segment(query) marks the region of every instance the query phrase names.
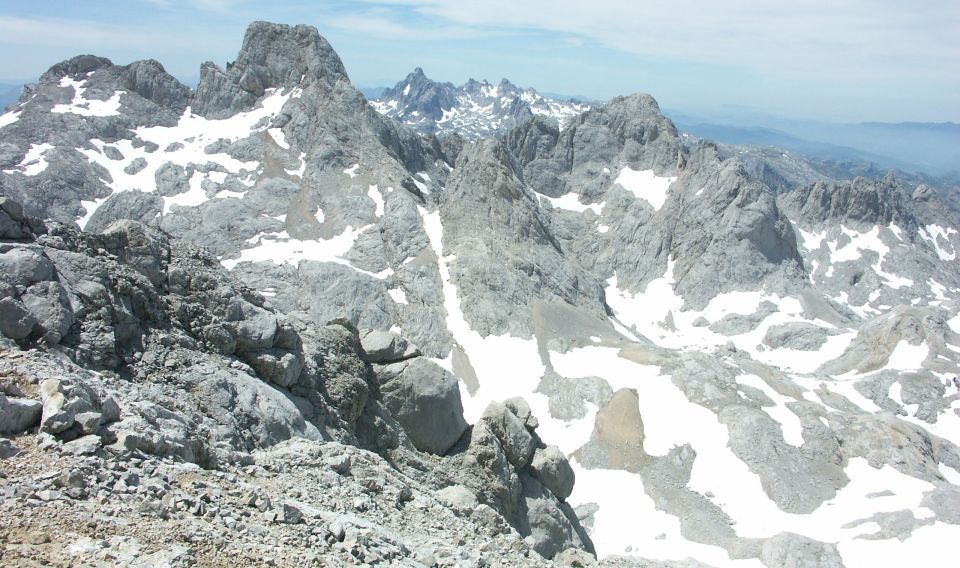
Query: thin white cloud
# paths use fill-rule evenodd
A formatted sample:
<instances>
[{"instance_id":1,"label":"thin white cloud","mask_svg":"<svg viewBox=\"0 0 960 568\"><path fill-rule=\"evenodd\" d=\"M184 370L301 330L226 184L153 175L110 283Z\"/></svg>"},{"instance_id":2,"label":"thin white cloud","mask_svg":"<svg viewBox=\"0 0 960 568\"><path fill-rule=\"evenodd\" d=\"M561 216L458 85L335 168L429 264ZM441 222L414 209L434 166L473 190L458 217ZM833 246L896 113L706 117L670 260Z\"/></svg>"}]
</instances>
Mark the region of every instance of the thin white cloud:
<instances>
[{"instance_id":1,"label":"thin white cloud","mask_svg":"<svg viewBox=\"0 0 960 568\"><path fill-rule=\"evenodd\" d=\"M215 12L228 13L240 7L245 4L249 4L251 0L140 0L146 3L162 8L169 9L192 9L210 12Z\"/></svg>"},{"instance_id":2,"label":"thin white cloud","mask_svg":"<svg viewBox=\"0 0 960 568\"><path fill-rule=\"evenodd\" d=\"M102 23L73 20L23 18L0 15L0 45L35 46L45 47L60 46L141 45L151 40L150 33L146 37L141 30L135 31L122 27Z\"/></svg>"},{"instance_id":3,"label":"thin white cloud","mask_svg":"<svg viewBox=\"0 0 960 568\"><path fill-rule=\"evenodd\" d=\"M689 0L652 0L625 2L621 0L491 0L467 3L460 0L369 0L374 5L411 8L422 15L465 27L545 31L572 34L612 49L648 57L716 65L723 64L751 68L759 72L781 71L840 76L852 74L863 76L895 72L910 76L951 73L960 65L960 44L955 37L960 25L960 2L914 2L902 0L781 0L747 0L700 2Z\"/></svg>"},{"instance_id":4,"label":"thin white cloud","mask_svg":"<svg viewBox=\"0 0 960 568\"><path fill-rule=\"evenodd\" d=\"M379 40L426 41L463 39L503 35L503 31L483 30L475 27L459 26L420 26L404 23L399 20L372 13L363 13L328 17L324 19L324 25L342 30L365 35Z\"/></svg>"}]
</instances>

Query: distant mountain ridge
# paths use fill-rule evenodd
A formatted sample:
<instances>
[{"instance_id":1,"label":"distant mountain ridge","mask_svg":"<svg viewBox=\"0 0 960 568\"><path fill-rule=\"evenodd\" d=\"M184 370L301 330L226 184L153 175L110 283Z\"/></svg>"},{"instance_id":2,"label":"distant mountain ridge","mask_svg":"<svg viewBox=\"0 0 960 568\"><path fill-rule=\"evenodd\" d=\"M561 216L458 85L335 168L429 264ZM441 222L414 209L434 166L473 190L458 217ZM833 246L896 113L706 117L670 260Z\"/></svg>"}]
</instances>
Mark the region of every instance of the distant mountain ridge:
<instances>
[{"instance_id":1,"label":"distant mountain ridge","mask_svg":"<svg viewBox=\"0 0 960 568\"><path fill-rule=\"evenodd\" d=\"M370 102L377 111L421 132L443 136L456 132L467 140L474 140L504 132L537 115L551 117L562 126L573 117L589 109L590 105L580 102L575 99L563 100L545 97L532 88L521 89L505 78L495 85L485 80L478 81L471 78L463 85L458 87L449 82L437 82L427 77L422 68L418 67L405 78Z\"/></svg>"},{"instance_id":2,"label":"distant mountain ridge","mask_svg":"<svg viewBox=\"0 0 960 568\"><path fill-rule=\"evenodd\" d=\"M838 123L784 119L776 117L741 115L704 117L673 109L664 112L685 132L729 144L748 144L774 146L801 153L816 159L872 161L880 166L952 179L960 172L960 124L949 122L900 122L896 123L878 122Z\"/></svg>"}]
</instances>

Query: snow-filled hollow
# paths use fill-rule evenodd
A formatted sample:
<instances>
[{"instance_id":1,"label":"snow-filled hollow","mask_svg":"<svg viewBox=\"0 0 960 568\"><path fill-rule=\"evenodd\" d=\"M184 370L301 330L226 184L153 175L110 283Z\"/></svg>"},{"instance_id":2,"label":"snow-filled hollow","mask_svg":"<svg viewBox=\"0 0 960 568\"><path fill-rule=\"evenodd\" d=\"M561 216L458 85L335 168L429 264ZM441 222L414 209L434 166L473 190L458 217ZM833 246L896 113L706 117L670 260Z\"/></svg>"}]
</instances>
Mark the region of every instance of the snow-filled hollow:
<instances>
[{"instance_id":1,"label":"snow-filled hollow","mask_svg":"<svg viewBox=\"0 0 960 568\"><path fill-rule=\"evenodd\" d=\"M676 181L677 177L665 177L656 175L653 170L634 170L629 167L624 167L620 172L614 183L619 185L639 199L644 200L650 204L654 210L659 211L667 201L669 188Z\"/></svg>"}]
</instances>

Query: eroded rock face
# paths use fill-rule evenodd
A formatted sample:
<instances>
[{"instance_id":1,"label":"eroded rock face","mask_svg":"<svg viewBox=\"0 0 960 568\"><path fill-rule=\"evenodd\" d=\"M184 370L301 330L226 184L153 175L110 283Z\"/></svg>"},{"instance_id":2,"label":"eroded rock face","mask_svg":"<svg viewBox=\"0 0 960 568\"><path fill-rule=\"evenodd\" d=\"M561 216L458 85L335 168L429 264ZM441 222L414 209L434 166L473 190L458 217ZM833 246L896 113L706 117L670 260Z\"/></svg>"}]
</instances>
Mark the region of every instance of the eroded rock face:
<instances>
[{"instance_id":1,"label":"eroded rock face","mask_svg":"<svg viewBox=\"0 0 960 568\"><path fill-rule=\"evenodd\" d=\"M535 450L537 441L527 429L523 421L504 404L495 402L490 404L484 412L481 419L498 439L508 460L518 468L522 468L529 464Z\"/></svg>"}]
</instances>

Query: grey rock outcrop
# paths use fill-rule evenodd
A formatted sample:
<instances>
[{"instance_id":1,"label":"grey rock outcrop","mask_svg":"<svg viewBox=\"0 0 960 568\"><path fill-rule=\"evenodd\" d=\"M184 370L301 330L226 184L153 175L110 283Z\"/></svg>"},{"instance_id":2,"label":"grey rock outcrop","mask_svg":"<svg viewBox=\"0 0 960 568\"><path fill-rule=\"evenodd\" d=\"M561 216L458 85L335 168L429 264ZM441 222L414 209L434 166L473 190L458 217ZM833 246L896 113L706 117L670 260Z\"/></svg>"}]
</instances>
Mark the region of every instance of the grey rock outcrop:
<instances>
[{"instance_id":1,"label":"grey rock outcrop","mask_svg":"<svg viewBox=\"0 0 960 568\"><path fill-rule=\"evenodd\" d=\"M508 460L517 468L522 468L529 464L536 448L536 441L532 434L528 431L524 422L502 403L493 402L485 410L481 419L499 441Z\"/></svg>"},{"instance_id":2,"label":"grey rock outcrop","mask_svg":"<svg viewBox=\"0 0 960 568\"><path fill-rule=\"evenodd\" d=\"M405 339L394 333L374 330L369 330L361 335L360 341L368 361L372 363L387 363L399 361L420 355L419 349Z\"/></svg>"},{"instance_id":3,"label":"grey rock outcrop","mask_svg":"<svg viewBox=\"0 0 960 568\"><path fill-rule=\"evenodd\" d=\"M843 222L856 226L888 225L894 223L905 229L914 229L916 222L905 201L902 190L891 175L879 181L857 178L850 183L834 184L819 182L799 188L782 196L781 201L786 209L800 221L814 223L821 223L826 221Z\"/></svg>"},{"instance_id":4,"label":"grey rock outcrop","mask_svg":"<svg viewBox=\"0 0 960 568\"><path fill-rule=\"evenodd\" d=\"M771 568L775 567L792 568L843 568L844 564L835 546L831 544L825 544L795 534L783 533L765 541L762 548L761 559L765 565Z\"/></svg>"},{"instance_id":5,"label":"grey rock outcrop","mask_svg":"<svg viewBox=\"0 0 960 568\"><path fill-rule=\"evenodd\" d=\"M410 360L390 364L377 371L379 386L386 407L403 428L413 444L420 450L441 455L456 443L467 428L467 424L464 420L459 388L455 377L434 363L422 357L416 357Z\"/></svg>"},{"instance_id":6,"label":"grey rock outcrop","mask_svg":"<svg viewBox=\"0 0 960 568\"><path fill-rule=\"evenodd\" d=\"M555 446L548 446L544 448L536 448L530 464L540 482L560 500L565 500L572 492L575 480L575 475L565 455Z\"/></svg>"}]
</instances>

